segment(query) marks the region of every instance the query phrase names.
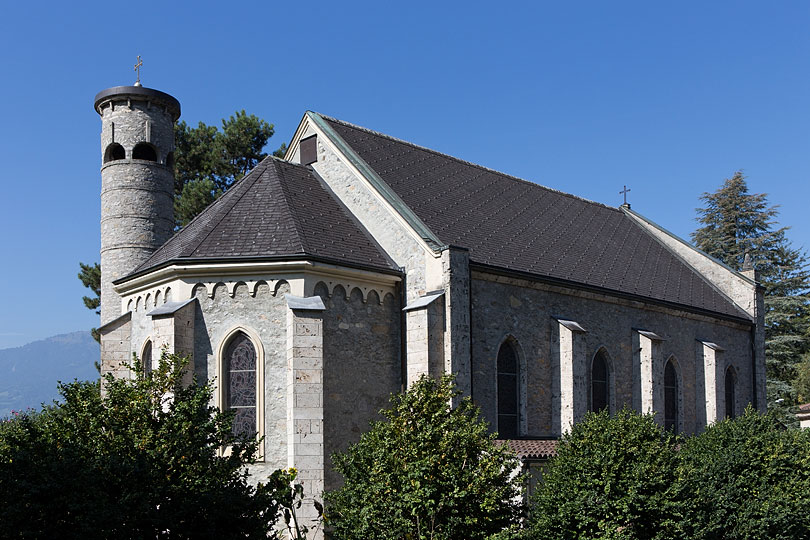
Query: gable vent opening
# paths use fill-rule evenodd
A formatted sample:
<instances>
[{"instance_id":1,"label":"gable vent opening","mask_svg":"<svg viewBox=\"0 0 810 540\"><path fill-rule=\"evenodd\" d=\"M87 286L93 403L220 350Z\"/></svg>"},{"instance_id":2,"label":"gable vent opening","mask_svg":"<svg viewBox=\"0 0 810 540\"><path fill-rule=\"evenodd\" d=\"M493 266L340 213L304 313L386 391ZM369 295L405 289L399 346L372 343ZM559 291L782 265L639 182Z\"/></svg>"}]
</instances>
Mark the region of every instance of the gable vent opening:
<instances>
[{"instance_id":1,"label":"gable vent opening","mask_svg":"<svg viewBox=\"0 0 810 540\"><path fill-rule=\"evenodd\" d=\"M313 135L300 141L300 163L303 165L308 165L317 161L317 135Z\"/></svg>"}]
</instances>

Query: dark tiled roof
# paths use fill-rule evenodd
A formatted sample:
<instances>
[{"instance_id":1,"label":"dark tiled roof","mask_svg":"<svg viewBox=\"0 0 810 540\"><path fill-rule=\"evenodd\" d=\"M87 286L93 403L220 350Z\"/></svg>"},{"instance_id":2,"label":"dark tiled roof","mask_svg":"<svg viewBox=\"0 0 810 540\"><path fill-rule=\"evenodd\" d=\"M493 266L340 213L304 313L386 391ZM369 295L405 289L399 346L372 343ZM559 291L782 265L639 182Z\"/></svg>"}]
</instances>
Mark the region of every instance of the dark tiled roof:
<instances>
[{"instance_id":1,"label":"dark tiled roof","mask_svg":"<svg viewBox=\"0 0 810 540\"><path fill-rule=\"evenodd\" d=\"M545 459L556 456L557 447L559 442L558 440L540 439L513 439L509 440L496 440L496 444L507 444L512 451L521 459Z\"/></svg>"},{"instance_id":2,"label":"dark tiled roof","mask_svg":"<svg viewBox=\"0 0 810 540\"><path fill-rule=\"evenodd\" d=\"M395 266L334 197L327 192L312 172L311 168L285 162L270 157L265 160L174 236L132 273L137 274L170 261L181 262L185 259L223 259L304 257L309 256L373 269L394 270Z\"/></svg>"},{"instance_id":3,"label":"dark tiled roof","mask_svg":"<svg viewBox=\"0 0 810 540\"><path fill-rule=\"evenodd\" d=\"M589 201L510 176L328 117L321 117L382 179L443 243L467 248L474 263L575 283L747 319L746 314L619 209Z\"/></svg>"}]
</instances>

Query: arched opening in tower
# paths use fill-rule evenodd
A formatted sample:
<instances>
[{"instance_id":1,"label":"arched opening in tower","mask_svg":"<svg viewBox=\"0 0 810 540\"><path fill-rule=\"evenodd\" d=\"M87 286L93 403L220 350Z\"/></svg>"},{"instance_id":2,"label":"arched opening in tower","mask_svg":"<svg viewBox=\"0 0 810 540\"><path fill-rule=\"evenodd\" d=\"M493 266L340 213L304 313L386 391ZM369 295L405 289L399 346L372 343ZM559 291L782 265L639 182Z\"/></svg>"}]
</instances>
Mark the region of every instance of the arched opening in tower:
<instances>
[{"instance_id":1,"label":"arched opening in tower","mask_svg":"<svg viewBox=\"0 0 810 540\"><path fill-rule=\"evenodd\" d=\"M107 163L111 161L121 160L125 159L125 152L124 147L117 143L111 143L106 149L104 155L104 163Z\"/></svg>"},{"instance_id":2,"label":"arched opening in tower","mask_svg":"<svg viewBox=\"0 0 810 540\"><path fill-rule=\"evenodd\" d=\"M137 159L151 161L157 161L157 155L155 149L150 144L146 143L139 143L134 147L132 155L133 159Z\"/></svg>"}]
</instances>

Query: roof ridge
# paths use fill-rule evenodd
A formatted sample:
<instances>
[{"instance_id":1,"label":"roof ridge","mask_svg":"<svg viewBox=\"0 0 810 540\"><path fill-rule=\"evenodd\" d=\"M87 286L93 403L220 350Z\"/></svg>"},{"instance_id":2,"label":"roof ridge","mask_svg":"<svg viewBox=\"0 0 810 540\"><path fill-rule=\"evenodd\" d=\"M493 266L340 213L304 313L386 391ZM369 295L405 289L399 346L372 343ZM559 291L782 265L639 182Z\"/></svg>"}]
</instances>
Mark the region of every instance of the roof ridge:
<instances>
[{"instance_id":1,"label":"roof ridge","mask_svg":"<svg viewBox=\"0 0 810 540\"><path fill-rule=\"evenodd\" d=\"M298 214L294 209L295 205L290 204L290 193L287 184L282 178L283 173L279 168L280 164L291 165L296 165L305 169L309 169L309 167L295 164L282 160L277 160L273 162L276 170L279 185L284 195L284 204L295 226L294 229L299 244L301 248L301 252L305 254L309 253L309 247L306 241L306 235L302 234L303 229Z\"/></svg>"},{"instance_id":2,"label":"roof ridge","mask_svg":"<svg viewBox=\"0 0 810 540\"><path fill-rule=\"evenodd\" d=\"M139 265L133 272L137 272L146 267L150 266L151 261L162 253L165 248L175 241L181 242L181 236L189 235L188 244L181 244L182 248L178 256L183 257L189 251L188 248L202 231L195 231L193 226L196 222L204 219L222 205L224 200L229 200L228 194L232 192L238 185L249 177L263 165L265 160L263 160L252 169L244 176L235 182L221 195L213 201L199 213L192 218L188 223L177 230L157 249L149 256L149 258ZM196 243L195 248L210 234L210 230L203 239Z\"/></svg>"},{"instance_id":3,"label":"roof ridge","mask_svg":"<svg viewBox=\"0 0 810 540\"><path fill-rule=\"evenodd\" d=\"M614 211L621 212L620 208L611 206L553 188L490 168L480 164L469 161L402 139L339 119L328 115L312 111L327 120L380 137L399 143L446 158L507 178L514 181L528 184L537 188L544 189L561 195L606 208Z\"/></svg>"}]
</instances>

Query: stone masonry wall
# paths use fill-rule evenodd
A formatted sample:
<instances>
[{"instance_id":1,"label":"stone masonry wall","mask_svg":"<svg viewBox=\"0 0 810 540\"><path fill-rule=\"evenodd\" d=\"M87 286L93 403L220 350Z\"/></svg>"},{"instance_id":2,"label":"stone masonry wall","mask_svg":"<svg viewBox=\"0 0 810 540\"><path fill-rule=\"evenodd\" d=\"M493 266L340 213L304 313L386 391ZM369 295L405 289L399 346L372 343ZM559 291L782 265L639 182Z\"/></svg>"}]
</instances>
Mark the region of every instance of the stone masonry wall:
<instances>
[{"instance_id":1,"label":"stone masonry wall","mask_svg":"<svg viewBox=\"0 0 810 540\"><path fill-rule=\"evenodd\" d=\"M112 287L112 282L129 274L171 236L174 227L173 214L173 169L165 163L168 154L174 150L173 117L163 109L134 99L128 104L126 100L105 105L102 111L101 152L102 157L101 218L101 323L105 324L121 314L120 299ZM157 162L132 159L132 148L141 141L151 144L157 152ZM125 151L125 159L103 163L104 152L112 142L122 145Z\"/></svg>"},{"instance_id":2,"label":"stone masonry wall","mask_svg":"<svg viewBox=\"0 0 810 540\"><path fill-rule=\"evenodd\" d=\"M513 336L526 358L520 362L526 366L526 436L558 436L553 426L552 373L551 361L553 317L576 321L587 330L583 337L588 371L593 357L600 347L606 347L612 367L612 403L615 408L633 405L633 329L644 329L662 336L660 357L667 359L673 354L677 361L682 399L683 431L693 433L703 428L696 420L698 407L704 407L704 397L697 395L696 339L713 341L724 348L726 362L734 366L738 374L737 391L737 413L752 399L750 328L734 323L724 322L670 309L579 291L570 290L473 271L472 290L472 328L473 397L487 419L495 425L496 415L496 362L499 345L509 336Z\"/></svg>"},{"instance_id":3,"label":"stone masonry wall","mask_svg":"<svg viewBox=\"0 0 810 540\"><path fill-rule=\"evenodd\" d=\"M122 366L131 360L131 335L132 323L131 319L123 319L108 328L102 333L100 346L101 352L101 374L112 373L114 376L128 378L130 375L129 371Z\"/></svg>"},{"instance_id":4,"label":"stone masonry wall","mask_svg":"<svg viewBox=\"0 0 810 540\"><path fill-rule=\"evenodd\" d=\"M405 268L407 272L405 288L408 301L416 299L432 287L437 287L441 284L428 284L427 265L436 262L425 246L416 239L405 227L386 207L378 196L343 162L341 157L334 152L318 136L318 161L312 166L321 176L335 195L346 205L360 222L398 265Z\"/></svg>"},{"instance_id":5,"label":"stone masonry wall","mask_svg":"<svg viewBox=\"0 0 810 540\"><path fill-rule=\"evenodd\" d=\"M250 296L246 285L240 284L235 287L233 299L228 293L226 286L222 284L215 286L213 298L209 298L204 286L198 285L195 290L197 301L196 305L194 349L195 371L199 380L208 380L217 376L217 353L224 340L238 327L249 329L260 337L264 353L264 431L265 435L264 462L253 467L251 472L260 480L275 469L287 467L286 400L286 372L287 368L286 347L287 306L284 296L290 290L286 282L281 282L274 293L264 282L258 285L255 297Z\"/></svg>"},{"instance_id":6,"label":"stone masonry wall","mask_svg":"<svg viewBox=\"0 0 810 540\"><path fill-rule=\"evenodd\" d=\"M378 410L388 407L390 394L401 390L400 337L400 303L390 294L386 295L381 305L376 294L372 292L364 304L359 289L353 289L347 301L344 289L338 285L329 298L325 286L318 284L316 291L323 299L326 309L323 313L324 385L324 414L325 490L333 489L339 485L340 476L332 470L330 457L333 453L344 450L369 428L369 421L378 418Z\"/></svg>"}]
</instances>

